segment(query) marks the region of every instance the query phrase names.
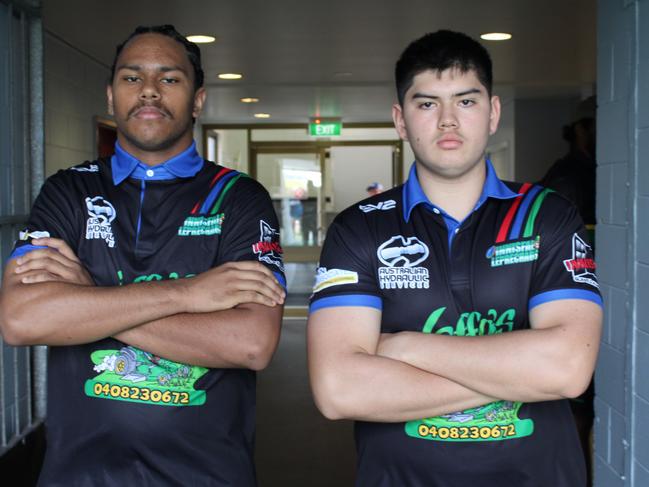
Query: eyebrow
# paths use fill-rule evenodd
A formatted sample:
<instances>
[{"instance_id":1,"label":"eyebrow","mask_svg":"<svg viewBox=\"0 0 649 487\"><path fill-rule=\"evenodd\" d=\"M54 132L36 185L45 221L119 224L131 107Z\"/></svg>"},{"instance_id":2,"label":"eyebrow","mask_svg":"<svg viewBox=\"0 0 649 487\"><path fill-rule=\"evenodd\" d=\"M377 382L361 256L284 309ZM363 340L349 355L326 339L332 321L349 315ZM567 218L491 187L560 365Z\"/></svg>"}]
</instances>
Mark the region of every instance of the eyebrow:
<instances>
[{"instance_id":1,"label":"eyebrow","mask_svg":"<svg viewBox=\"0 0 649 487\"><path fill-rule=\"evenodd\" d=\"M177 71L181 72L186 75L188 75L187 71L183 68L179 66L159 66L157 71L165 73L173 71ZM143 69L141 65L132 64L130 65L121 65L117 67L116 72L124 69L135 71L140 71Z\"/></svg>"},{"instance_id":2,"label":"eyebrow","mask_svg":"<svg viewBox=\"0 0 649 487\"><path fill-rule=\"evenodd\" d=\"M451 96L454 98L461 97L472 94L479 94L483 91L477 88L473 88L460 92L456 93ZM431 95L424 93L416 92L418 93L413 94L412 99L425 98L430 99L434 99L436 100L441 98L439 96Z\"/></svg>"}]
</instances>

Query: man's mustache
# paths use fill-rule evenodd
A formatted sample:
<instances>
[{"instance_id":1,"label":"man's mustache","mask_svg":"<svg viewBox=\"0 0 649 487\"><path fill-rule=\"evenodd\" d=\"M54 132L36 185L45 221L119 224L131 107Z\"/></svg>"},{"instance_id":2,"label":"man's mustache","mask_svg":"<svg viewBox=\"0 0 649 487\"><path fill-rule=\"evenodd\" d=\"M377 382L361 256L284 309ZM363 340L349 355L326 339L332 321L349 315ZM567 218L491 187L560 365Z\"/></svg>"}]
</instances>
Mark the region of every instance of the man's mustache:
<instances>
[{"instance_id":1,"label":"man's mustache","mask_svg":"<svg viewBox=\"0 0 649 487\"><path fill-rule=\"evenodd\" d=\"M127 115L127 118L130 118L136 115L138 111L144 108L154 108L161 112L165 117L173 118L171 113L163 106L159 104L141 103L130 109Z\"/></svg>"}]
</instances>

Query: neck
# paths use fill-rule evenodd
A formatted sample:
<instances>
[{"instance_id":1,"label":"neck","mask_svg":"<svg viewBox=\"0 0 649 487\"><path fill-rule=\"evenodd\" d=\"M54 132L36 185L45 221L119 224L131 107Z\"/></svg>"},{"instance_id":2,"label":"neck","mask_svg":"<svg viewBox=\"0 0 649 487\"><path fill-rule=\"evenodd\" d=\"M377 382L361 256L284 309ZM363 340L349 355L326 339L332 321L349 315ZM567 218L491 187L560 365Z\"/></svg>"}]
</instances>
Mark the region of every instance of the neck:
<instances>
[{"instance_id":1,"label":"neck","mask_svg":"<svg viewBox=\"0 0 649 487\"><path fill-rule=\"evenodd\" d=\"M159 150L152 150L154 151L145 150L132 144L128 139L118 132L118 141L121 147L128 153L147 166L156 166L165 162L178 155L189 148L193 141L193 137L191 133L185 135L175 142L171 147Z\"/></svg>"},{"instance_id":2,"label":"neck","mask_svg":"<svg viewBox=\"0 0 649 487\"><path fill-rule=\"evenodd\" d=\"M486 166L483 159L468 172L456 178L444 178L425 169L421 164L417 163L417 174L419 182L428 199L436 206L442 209L448 214L459 221L464 220L473 210L482 192L486 177Z\"/></svg>"}]
</instances>

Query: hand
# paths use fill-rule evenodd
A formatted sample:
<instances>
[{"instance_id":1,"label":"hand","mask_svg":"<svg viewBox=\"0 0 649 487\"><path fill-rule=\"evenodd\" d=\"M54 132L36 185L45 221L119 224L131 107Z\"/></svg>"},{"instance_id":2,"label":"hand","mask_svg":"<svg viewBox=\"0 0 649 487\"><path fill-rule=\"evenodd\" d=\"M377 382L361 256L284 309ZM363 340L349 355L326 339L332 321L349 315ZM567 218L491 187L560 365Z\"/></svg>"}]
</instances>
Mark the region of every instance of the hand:
<instances>
[{"instance_id":1,"label":"hand","mask_svg":"<svg viewBox=\"0 0 649 487\"><path fill-rule=\"evenodd\" d=\"M233 308L239 304L248 303L256 303L271 307L283 303L285 296L284 290L273 274L268 268L256 261L241 261L237 262L230 262L209 270L194 277L177 282L185 288L187 292L185 296L186 311L195 313L216 311Z\"/></svg>"},{"instance_id":2,"label":"hand","mask_svg":"<svg viewBox=\"0 0 649 487\"><path fill-rule=\"evenodd\" d=\"M15 273L21 275L21 283L26 284L55 281L88 286L93 286L94 282L75 254L65 241L55 238L41 238L32 240L33 245L49 247L45 249L33 250L17 258Z\"/></svg>"}]
</instances>

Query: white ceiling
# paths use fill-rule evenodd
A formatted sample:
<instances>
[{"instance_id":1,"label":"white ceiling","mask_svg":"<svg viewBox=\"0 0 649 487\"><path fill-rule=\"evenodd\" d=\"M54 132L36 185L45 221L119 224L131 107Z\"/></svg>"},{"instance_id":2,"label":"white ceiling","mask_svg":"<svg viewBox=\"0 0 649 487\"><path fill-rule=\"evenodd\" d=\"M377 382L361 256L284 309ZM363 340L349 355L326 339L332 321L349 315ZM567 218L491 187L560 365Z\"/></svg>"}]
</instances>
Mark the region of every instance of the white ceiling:
<instances>
[{"instance_id":1,"label":"white ceiling","mask_svg":"<svg viewBox=\"0 0 649 487\"><path fill-rule=\"evenodd\" d=\"M251 123L256 110L272 113L271 122L303 122L313 115L342 117L345 122L390 121L390 106L394 98L393 67L400 53L410 41L428 32L443 28L462 31L475 37L486 31L507 31L513 34L513 40L503 43L485 42L494 60L495 92L506 98L579 95L593 90L596 77L596 0L457 0L453 2L437 0L159 0L44 0L44 28L109 67L116 46L139 24L173 23L182 34L212 34L218 42L201 46L210 102L202 118L203 122ZM215 74L226 71L243 72L242 81L220 81ZM238 99L245 96L260 97L261 103L245 106ZM351 76L336 76L347 71Z\"/></svg>"}]
</instances>

